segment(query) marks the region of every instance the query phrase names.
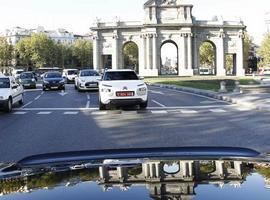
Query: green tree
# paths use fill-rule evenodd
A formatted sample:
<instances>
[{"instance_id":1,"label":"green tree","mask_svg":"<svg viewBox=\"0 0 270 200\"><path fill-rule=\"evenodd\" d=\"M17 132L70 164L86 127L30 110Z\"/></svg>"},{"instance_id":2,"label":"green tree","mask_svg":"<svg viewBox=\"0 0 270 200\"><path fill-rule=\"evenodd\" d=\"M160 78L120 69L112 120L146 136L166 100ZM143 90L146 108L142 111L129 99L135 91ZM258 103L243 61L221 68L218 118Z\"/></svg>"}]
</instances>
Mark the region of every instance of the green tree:
<instances>
[{"instance_id":1,"label":"green tree","mask_svg":"<svg viewBox=\"0 0 270 200\"><path fill-rule=\"evenodd\" d=\"M253 38L246 32L245 31L244 44L244 68L246 69L248 68L249 56L249 52L252 44Z\"/></svg>"},{"instance_id":2,"label":"green tree","mask_svg":"<svg viewBox=\"0 0 270 200\"><path fill-rule=\"evenodd\" d=\"M200 47L199 51L200 55L200 65L201 67L214 68L215 66L215 49L213 45L209 42L204 42Z\"/></svg>"},{"instance_id":3,"label":"green tree","mask_svg":"<svg viewBox=\"0 0 270 200\"><path fill-rule=\"evenodd\" d=\"M27 67L31 65L31 38L29 37L21 39L21 40L17 43L15 47L16 53L18 56L18 62L20 65L27 66Z\"/></svg>"},{"instance_id":4,"label":"green tree","mask_svg":"<svg viewBox=\"0 0 270 200\"><path fill-rule=\"evenodd\" d=\"M8 43L5 37L0 37L0 65L2 66L6 66L11 65L11 63L13 55L13 46L9 44Z\"/></svg>"},{"instance_id":5,"label":"green tree","mask_svg":"<svg viewBox=\"0 0 270 200\"><path fill-rule=\"evenodd\" d=\"M261 58L261 60L259 64L261 66L268 66L270 63L270 33L268 33L265 35L260 48L259 49L258 53Z\"/></svg>"},{"instance_id":6,"label":"green tree","mask_svg":"<svg viewBox=\"0 0 270 200\"><path fill-rule=\"evenodd\" d=\"M47 35L43 34L33 34L31 37L30 47L31 53L31 60L36 67L51 66L53 66L55 57L55 50L54 46L55 44L53 40L49 39Z\"/></svg>"},{"instance_id":7,"label":"green tree","mask_svg":"<svg viewBox=\"0 0 270 200\"><path fill-rule=\"evenodd\" d=\"M81 39L77 40L76 41L72 47L72 53L73 55L77 60L81 68L86 67L92 67L93 65L93 47L91 42L87 40Z\"/></svg>"}]
</instances>

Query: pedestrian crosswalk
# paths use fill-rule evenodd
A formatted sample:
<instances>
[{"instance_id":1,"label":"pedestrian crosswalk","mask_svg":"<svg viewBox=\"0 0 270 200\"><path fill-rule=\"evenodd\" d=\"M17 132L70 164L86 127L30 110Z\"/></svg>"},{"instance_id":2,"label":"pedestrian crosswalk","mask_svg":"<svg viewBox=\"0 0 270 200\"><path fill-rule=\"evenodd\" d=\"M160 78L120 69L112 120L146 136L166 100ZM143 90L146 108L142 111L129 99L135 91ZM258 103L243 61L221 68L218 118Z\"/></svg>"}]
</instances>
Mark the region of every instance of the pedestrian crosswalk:
<instances>
[{"instance_id":1,"label":"pedestrian crosswalk","mask_svg":"<svg viewBox=\"0 0 270 200\"><path fill-rule=\"evenodd\" d=\"M149 115L149 114L156 115L177 114L190 116L191 115L196 115L208 113L217 114L223 114L235 112L245 112L252 111L252 109L235 107L226 107L224 108L216 108L194 109L168 109L164 108L160 109L156 109L136 110L117 110L99 111L98 109L82 110L75 110L55 109L57 108L50 110L49 109L43 110L36 109L30 110L22 110L18 109L11 114L16 115L22 115L33 114L37 115L42 116L57 114L63 115L66 116L74 116L82 114L89 114L93 116L112 115L144 115L142 114Z\"/></svg>"}]
</instances>

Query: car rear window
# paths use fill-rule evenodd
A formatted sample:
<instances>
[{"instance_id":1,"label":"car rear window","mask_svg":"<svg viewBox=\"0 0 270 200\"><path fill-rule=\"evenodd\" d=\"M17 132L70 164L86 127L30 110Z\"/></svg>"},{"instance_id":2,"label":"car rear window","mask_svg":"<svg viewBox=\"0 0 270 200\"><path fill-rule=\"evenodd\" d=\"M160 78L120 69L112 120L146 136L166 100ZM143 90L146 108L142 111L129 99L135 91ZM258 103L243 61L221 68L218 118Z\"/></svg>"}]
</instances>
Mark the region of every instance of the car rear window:
<instances>
[{"instance_id":1,"label":"car rear window","mask_svg":"<svg viewBox=\"0 0 270 200\"><path fill-rule=\"evenodd\" d=\"M9 78L0 78L0 88L10 88L10 83Z\"/></svg>"},{"instance_id":2,"label":"car rear window","mask_svg":"<svg viewBox=\"0 0 270 200\"><path fill-rule=\"evenodd\" d=\"M139 79L135 72L131 72L133 71L129 72L106 72L104 76L103 80L108 81L126 80L137 80Z\"/></svg>"},{"instance_id":3,"label":"car rear window","mask_svg":"<svg viewBox=\"0 0 270 200\"><path fill-rule=\"evenodd\" d=\"M94 71L81 71L80 75L81 77L90 76L99 76L98 72Z\"/></svg>"},{"instance_id":4,"label":"car rear window","mask_svg":"<svg viewBox=\"0 0 270 200\"><path fill-rule=\"evenodd\" d=\"M20 76L21 79L29 79L34 78L34 75L31 73L22 73Z\"/></svg>"},{"instance_id":5,"label":"car rear window","mask_svg":"<svg viewBox=\"0 0 270 200\"><path fill-rule=\"evenodd\" d=\"M77 71L75 70L70 70L66 73L69 75L76 75L77 73Z\"/></svg>"},{"instance_id":6,"label":"car rear window","mask_svg":"<svg viewBox=\"0 0 270 200\"><path fill-rule=\"evenodd\" d=\"M63 76L59 73L47 73L47 75L46 73L44 77L47 78L60 78Z\"/></svg>"}]
</instances>

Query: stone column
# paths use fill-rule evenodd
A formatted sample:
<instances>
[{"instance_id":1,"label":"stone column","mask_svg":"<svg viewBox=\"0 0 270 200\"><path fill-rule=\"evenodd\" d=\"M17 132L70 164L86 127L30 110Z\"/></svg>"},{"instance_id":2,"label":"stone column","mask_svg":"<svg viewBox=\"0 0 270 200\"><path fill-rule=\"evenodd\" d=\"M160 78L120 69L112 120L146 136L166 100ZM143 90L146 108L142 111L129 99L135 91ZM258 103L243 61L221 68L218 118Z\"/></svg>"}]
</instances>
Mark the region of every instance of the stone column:
<instances>
[{"instance_id":1,"label":"stone column","mask_svg":"<svg viewBox=\"0 0 270 200\"><path fill-rule=\"evenodd\" d=\"M145 177L148 178L150 174L149 169L149 165L146 163L142 164L142 166L143 172Z\"/></svg>"},{"instance_id":2,"label":"stone column","mask_svg":"<svg viewBox=\"0 0 270 200\"><path fill-rule=\"evenodd\" d=\"M99 36L94 36L93 39L93 66L95 70L99 70L101 68L100 64L101 66L100 59L101 55L100 54L100 41L98 37Z\"/></svg>"},{"instance_id":3,"label":"stone column","mask_svg":"<svg viewBox=\"0 0 270 200\"><path fill-rule=\"evenodd\" d=\"M108 172L106 167L99 167L99 171L100 179L104 180L105 181L108 177Z\"/></svg>"},{"instance_id":4,"label":"stone column","mask_svg":"<svg viewBox=\"0 0 270 200\"><path fill-rule=\"evenodd\" d=\"M120 68L119 63L119 44L118 35L116 31L113 36L113 40L112 51L113 49L112 56L112 69L118 69Z\"/></svg>"},{"instance_id":5,"label":"stone column","mask_svg":"<svg viewBox=\"0 0 270 200\"><path fill-rule=\"evenodd\" d=\"M235 161L234 163L236 175L240 177L242 176L242 170L241 165L242 167L242 162L238 161Z\"/></svg>"},{"instance_id":6,"label":"stone column","mask_svg":"<svg viewBox=\"0 0 270 200\"><path fill-rule=\"evenodd\" d=\"M243 31L240 31L238 37L239 37L237 41L237 49L236 62L237 60L236 67L236 76L245 76L244 63L244 35Z\"/></svg>"},{"instance_id":7,"label":"stone column","mask_svg":"<svg viewBox=\"0 0 270 200\"><path fill-rule=\"evenodd\" d=\"M153 60L152 69L157 70L158 69L157 62L157 34L153 34L153 50L152 48L153 52Z\"/></svg>"},{"instance_id":8,"label":"stone column","mask_svg":"<svg viewBox=\"0 0 270 200\"><path fill-rule=\"evenodd\" d=\"M192 49L193 51L192 46L192 33L189 33L187 37L187 70L188 70L187 72L189 75L193 75L192 58L192 54L193 56L192 51L193 53Z\"/></svg>"},{"instance_id":9,"label":"stone column","mask_svg":"<svg viewBox=\"0 0 270 200\"><path fill-rule=\"evenodd\" d=\"M160 178L160 163L156 163L155 165L156 171L156 177L159 178Z\"/></svg>"},{"instance_id":10,"label":"stone column","mask_svg":"<svg viewBox=\"0 0 270 200\"><path fill-rule=\"evenodd\" d=\"M224 161L215 161L216 171L217 175L221 177L221 178L224 177Z\"/></svg>"},{"instance_id":11,"label":"stone column","mask_svg":"<svg viewBox=\"0 0 270 200\"><path fill-rule=\"evenodd\" d=\"M140 42L139 55L139 67L140 67L139 71L140 75L144 69L145 71L146 67L146 60L145 62L146 54L146 50L145 52L146 46L146 39L144 34L141 34L140 38L141 38Z\"/></svg>"},{"instance_id":12,"label":"stone column","mask_svg":"<svg viewBox=\"0 0 270 200\"><path fill-rule=\"evenodd\" d=\"M152 61L151 63L152 58L152 54L151 50L152 50L151 40L152 34L147 34L146 43L146 69L149 70L151 69Z\"/></svg>"},{"instance_id":13,"label":"stone column","mask_svg":"<svg viewBox=\"0 0 270 200\"><path fill-rule=\"evenodd\" d=\"M216 65L217 65L216 68L216 75L219 76L226 76L225 63L225 59L224 42L225 35L222 29L220 32L219 39L219 41L216 47L216 62L217 60Z\"/></svg>"}]
</instances>

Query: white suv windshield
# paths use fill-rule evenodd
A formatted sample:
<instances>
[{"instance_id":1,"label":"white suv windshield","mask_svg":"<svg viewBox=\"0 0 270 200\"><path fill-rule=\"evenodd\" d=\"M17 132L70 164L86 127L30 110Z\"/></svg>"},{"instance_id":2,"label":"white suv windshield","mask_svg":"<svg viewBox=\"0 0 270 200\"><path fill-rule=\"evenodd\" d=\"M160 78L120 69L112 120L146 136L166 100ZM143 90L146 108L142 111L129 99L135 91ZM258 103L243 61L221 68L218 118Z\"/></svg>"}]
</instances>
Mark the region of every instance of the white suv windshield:
<instances>
[{"instance_id":1,"label":"white suv windshield","mask_svg":"<svg viewBox=\"0 0 270 200\"><path fill-rule=\"evenodd\" d=\"M122 72L106 72L103 78L104 81L109 81L126 80L139 80L138 77L135 72L132 71L128 72L130 71L126 71Z\"/></svg>"},{"instance_id":2,"label":"white suv windshield","mask_svg":"<svg viewBox=\"0 0 270 200\"><path fill-rule=\"evenodd\" d=\"M0 88L10 88L10 83L9 78L0 78Z\"/></svg>"}]
</instances>

